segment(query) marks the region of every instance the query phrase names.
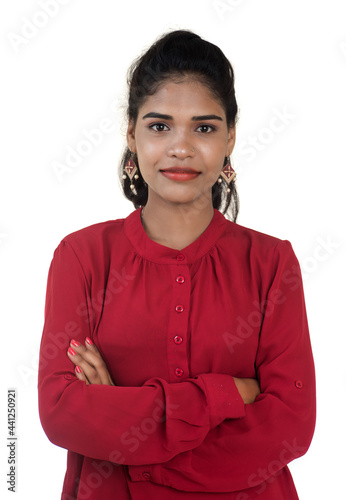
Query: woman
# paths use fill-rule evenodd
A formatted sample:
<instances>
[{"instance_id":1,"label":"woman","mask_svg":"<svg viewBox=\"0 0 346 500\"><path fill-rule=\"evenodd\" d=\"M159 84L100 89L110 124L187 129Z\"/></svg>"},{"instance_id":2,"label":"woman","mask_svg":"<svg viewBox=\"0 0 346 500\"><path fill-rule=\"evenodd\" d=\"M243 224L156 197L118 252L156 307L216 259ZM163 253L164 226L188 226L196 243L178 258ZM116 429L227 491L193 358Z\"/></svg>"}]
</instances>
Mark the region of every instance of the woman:
<instances>
[{"instance_id":1,"label":"woman","mask_svg":"<svg viewBox=\"0 0 346 500\"><path fill-rule=\"evenodd\" d=\"M274 500L298 498L287 464L307 451L313 435L315 422L315 388L314 369L299 265L289 242L237 225L238 199L229 158L234 146L237 111L232 67L220 49L186 29L163 34L130 68L127 141L120 172L124 194L136 207L128 217L95 224L65 236L56 249L49 270L38 382L40 421L50 441L69 450L62 499L229 499L236 500L259 499ZM230 208L233 220L224 217Z\"/></svg>"}]
</instances>

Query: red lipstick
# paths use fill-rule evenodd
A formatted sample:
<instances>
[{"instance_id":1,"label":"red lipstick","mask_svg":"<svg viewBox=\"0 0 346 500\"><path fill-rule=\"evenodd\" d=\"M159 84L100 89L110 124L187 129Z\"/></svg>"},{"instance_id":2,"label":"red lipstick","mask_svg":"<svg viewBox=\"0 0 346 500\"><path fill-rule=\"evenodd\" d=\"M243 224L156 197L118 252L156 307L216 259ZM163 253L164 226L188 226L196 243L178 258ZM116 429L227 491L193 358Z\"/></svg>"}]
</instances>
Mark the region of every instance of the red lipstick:
<instances>
[{"instance_id":1,"label":"red lipstick","mask_svg":"<svg viewBox=\"0 0 346 500\"><path fill-rule=\"evenodd\" d=\"M160 170L161 173L166 177L171 179L172 180L184 181L194 179L201 173L190 167L180 167L174 166L172 167Z\"/></svg>"}]
</instances>

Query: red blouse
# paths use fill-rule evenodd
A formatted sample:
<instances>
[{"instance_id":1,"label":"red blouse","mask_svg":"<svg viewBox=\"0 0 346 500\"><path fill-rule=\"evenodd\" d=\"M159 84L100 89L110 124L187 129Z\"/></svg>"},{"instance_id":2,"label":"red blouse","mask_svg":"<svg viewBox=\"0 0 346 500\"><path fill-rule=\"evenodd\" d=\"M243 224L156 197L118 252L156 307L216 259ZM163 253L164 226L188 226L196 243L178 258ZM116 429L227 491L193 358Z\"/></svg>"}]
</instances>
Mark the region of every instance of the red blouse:
<instances>
[{"instance_id":1,"label":"red blouse","mask_svg":"<svg viewBox=\"0 0 346 500\"><path fill-rule=\"evenodd\" d=\"M299 264L290 243L231 222L215 208L213 218L204 232L192 243L180 251L154 242L146 233L141 222L140 207L125 218L98 223L67 235L56 248L48 273L44 326L41 344L38 383L40 420L50 442L68 450L67 466L62 495L62 500L173 500L177 499L290 500L298 498L287 464L307 451L313 435L315 423L315 375ZM83 343L88 335L98 347L116 386L88 385L76 378L73 365L66 353L72 337ZM244 405L232 376L256 378L260 381L261 393L252 404Z\"/></svg>"}]
</instances>

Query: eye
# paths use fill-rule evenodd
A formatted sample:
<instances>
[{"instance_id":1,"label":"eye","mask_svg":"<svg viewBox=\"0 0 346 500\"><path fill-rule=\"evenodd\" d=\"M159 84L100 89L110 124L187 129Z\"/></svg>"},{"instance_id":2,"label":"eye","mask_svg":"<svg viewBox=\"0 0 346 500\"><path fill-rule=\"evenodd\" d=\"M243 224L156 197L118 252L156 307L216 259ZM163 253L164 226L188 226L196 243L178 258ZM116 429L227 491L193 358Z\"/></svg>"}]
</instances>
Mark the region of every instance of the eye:
<instances>
[{"instance_id":1,"label":"eye","mask_svg":"<svg viewBox=\"0 0 346 500\"><path fill-rule=\"evenodd\" d=\"M150 125L149 124L148 128L153 130L158 133L161 132L165 131L164 128L165 126L167 131L168 127L168 126L163 123L155 123ZM202 133L208 133L212 132L216 130L216 128L208 124L202 124L204 125L200 125L197 129L202 129Z\"/></svg>"},{"instance_id":2,"label":"eye","mask_svg":"<svg viewBox=\"0 0 346 500\"><path fill-rule=\"evenodd\" d=\"M159 129L159 130L154 127L165 127L169 128L163 123L155 123L150 125L149 125L148 129L149 128L153 130L156 132L161 132L165 130Z\"/></svg>"},{"instance_id":3,"label":"eye","mask_svg":"<svg viewBox=\"0 0 346 500\"><path fill-rule=\"evenodd\" d=\"M198 127L198 129L203 128L204 128L203 134L204 133L208 133L212 132L216 130L215 127L211 126L212 125L203 124ZM210 131L206 131L205 129L210 129Z\"/></svg>"}]
</instances>

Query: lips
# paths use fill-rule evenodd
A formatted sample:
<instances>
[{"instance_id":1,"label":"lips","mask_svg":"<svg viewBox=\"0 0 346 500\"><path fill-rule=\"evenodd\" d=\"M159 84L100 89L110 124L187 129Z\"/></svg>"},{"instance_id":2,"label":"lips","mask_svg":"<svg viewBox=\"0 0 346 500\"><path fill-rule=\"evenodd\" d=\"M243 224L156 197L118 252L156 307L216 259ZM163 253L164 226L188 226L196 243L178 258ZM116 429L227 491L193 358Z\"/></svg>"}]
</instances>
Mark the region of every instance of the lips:
<instances>
[{"instance_id":1,"label":"lips","mask_svg":"<svg viewBox=\"0 0 346 500\"><path fill-rule=\"evenodd\" d=\"M183 173L192 174L196 174L201 173L194 169L187 167L173 167L169 168L160 170L164 172L175 173Z\"/></svg>"}]
</instances>

